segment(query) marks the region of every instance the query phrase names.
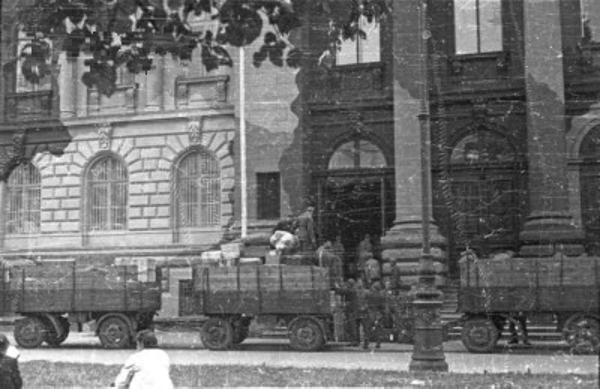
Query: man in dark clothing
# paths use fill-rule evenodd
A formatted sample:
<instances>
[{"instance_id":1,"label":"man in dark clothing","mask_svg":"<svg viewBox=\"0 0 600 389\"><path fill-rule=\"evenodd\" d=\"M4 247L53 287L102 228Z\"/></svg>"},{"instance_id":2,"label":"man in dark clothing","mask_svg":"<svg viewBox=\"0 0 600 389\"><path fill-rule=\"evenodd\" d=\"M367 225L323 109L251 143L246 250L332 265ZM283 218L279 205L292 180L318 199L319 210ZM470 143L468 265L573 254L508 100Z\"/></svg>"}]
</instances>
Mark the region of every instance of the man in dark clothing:
<instances>
[{"instance_id":1,"label":"man in dark clothing","mask_svg":"<svg viewBox=\"0 0 600 389\"><path fill-rule=\"evenodd\" d=\"M366 315L364 315L362 320L364 331L363 349L368 349L370 341L375 340L376 344L375 348L380 348L381 342L383 338L383 322L386 306L385 296L383 292L383 286L379 280L375 279L366 295Z\"/></svg>"},{"instance_id":2,"label":"man in dark clothing","mask_svg":"<svg viewBox=\"0 0 600 389\"><path fill-rule=\"evenodd\" d=\"M353 279L349 279L344 286L337 289L338 293L343 297L344 304L345 326L345 331L347 332L350 343L350 346L358 346L360 341L359 320L359 311L357 291L357 287Z\"/></svg>"},{"instance_id":3,"label":"man in dark clothing","mask_svg":"<svg viewBox=\"0 0 600 389\"><path fill-rule=\"evenodd\" d=\"M6 352L9 346L9 342L5 335L0 334L0 388L5 389L22 389L22 381L17 360L13 358L6 356Z\"/></svg>"}]
</instances>

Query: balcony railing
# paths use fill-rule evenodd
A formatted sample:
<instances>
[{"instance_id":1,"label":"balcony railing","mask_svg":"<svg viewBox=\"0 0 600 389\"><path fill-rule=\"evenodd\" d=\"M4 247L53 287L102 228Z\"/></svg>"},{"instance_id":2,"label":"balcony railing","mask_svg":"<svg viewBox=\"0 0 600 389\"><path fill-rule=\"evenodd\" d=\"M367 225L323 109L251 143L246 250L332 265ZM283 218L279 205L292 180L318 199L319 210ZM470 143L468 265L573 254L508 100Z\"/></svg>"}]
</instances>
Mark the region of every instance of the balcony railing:
<instances>
[{"instance_id":1,"label":"balcony railing","mask_svg":"<svg viewBox=\"0 0 600 389\"><path fill-rule=\"evenodd\" d=\"M135 112L136 108L138 91L138 83L129 83L131 84L117 85L114 93L109 97L103 95L96 89L88 89L88 115L116 114L121 113L130 113Z\"/></svg>"},{"instance_id":2,"label":"balcony railing","mask_svg":"<svg viewBox=\"0 0 600 389\"><path fill-rule=\"evenodd\" d=\"M39 91L12 93L6 95L5 106L5 119L8 121L24 120L41 119L50 117L53 112L53 93L49 90L45 90L43 91Z\"/></svg>"},{"instance_id":3,"label":"balcony railing","mask_svg":"<svg viewBox=\"0 0 600 389\"><path fill-rule=\"evenodd\" d=\"M176 86L175 104L176 108L191 108L204 106L227 102L228 98L228 90L229 76L223 75L218 76L198 77L191 78L181 77L177 77L175 82Z\"/></svg>"}]
</instances>

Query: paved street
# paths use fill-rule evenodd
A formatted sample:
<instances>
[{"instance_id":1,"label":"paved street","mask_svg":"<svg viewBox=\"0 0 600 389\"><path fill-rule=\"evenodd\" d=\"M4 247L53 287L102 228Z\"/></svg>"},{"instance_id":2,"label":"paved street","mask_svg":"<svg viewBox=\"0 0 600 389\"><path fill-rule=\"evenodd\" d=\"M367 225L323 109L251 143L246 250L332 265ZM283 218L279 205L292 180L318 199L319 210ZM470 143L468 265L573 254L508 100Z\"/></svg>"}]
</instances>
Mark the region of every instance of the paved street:
<instances>
[{"instance_id":1,"label":"paved street","mask_svg":"<svg viewBox=\"0 0 600 389\"><path fill-rule=\"evenodd\" d=\"M227 365L232 364L304 367L308 368L327 367L346 369L359 368L393 370L407 370L411 359L412 346L408 345L384 344L381 350L370 351L334 345L323 351L315 353L303 353L290 350L286 341L277 339L249 339L233 351L215 352L203 349L197 333L189 332L170 332L158 331L160 344L169 354L173 364ZM445 343L446 357L451 372L460 373L481 373L485 371L490 373L509 372L554 373L571 373L596 374L598 369L596 356L568 356L566 347L558 343L535 344L533 348L517 348L513 349L501 348L495 354L469 354L459 341ZM42 360L83 363L121 364L134 350L105 350L101 348L98 339L90 333L73 333L61 347L53 349L44 347L32 350L22 349L20 361Z\"/></svg>"}]
</instances>

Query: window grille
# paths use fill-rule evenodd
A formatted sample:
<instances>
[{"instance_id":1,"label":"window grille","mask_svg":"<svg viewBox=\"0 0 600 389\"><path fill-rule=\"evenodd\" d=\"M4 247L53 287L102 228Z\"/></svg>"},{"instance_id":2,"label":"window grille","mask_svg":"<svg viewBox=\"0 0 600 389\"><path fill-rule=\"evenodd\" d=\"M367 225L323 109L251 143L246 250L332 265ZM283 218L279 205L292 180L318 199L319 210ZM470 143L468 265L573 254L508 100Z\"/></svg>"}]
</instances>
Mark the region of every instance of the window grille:
<instances>
[{"instance_id":1,"label":"window grille","mask_svg":"<svg viewBox=\"0 0 600 389\"><path fill-rule=\"evenodd\" d=\"M175 194L179 227L189 227L218 226L220 222L220 176L218 162L213 156L203 151L196 151L185 156L179 164L177 171L176 194Z\"/></svg>"},{"instance_id":2,"label":"window grille","mask_svg":"<svg viewBox=\"0 0 600 389\"><path fill-rule=\"evenodd\" d=\"M88 227L91 230L121 230L126 228L127 221L128 177L126 169L122 162L115 157L109 156L101 159L94 163L89 170L87 175L88 193L88 216L89 220Z\"/></svg>"},{"instance_id":3,"label":"window grille","mask_svg":"<svg viewBox=\"0 0 600 389\"><path fill-rule=\"evenodd\" d=\"M39 232L40 228L40 199L41 195L40 174L36 167L29 163L25 163L16 167L11 174L8 180L8 187L7 232L10 234L30 234Z\"/></svg>"}]
</instances>

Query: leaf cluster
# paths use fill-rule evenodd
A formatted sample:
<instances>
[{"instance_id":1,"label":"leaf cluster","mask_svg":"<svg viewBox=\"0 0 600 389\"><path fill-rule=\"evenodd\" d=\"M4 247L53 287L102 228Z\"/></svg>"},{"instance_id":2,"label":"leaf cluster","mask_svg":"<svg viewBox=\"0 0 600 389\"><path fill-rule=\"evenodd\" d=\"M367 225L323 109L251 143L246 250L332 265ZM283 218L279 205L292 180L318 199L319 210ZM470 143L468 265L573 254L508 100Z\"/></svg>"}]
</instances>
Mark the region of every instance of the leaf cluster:
<instances>
[{"instance_id":1,"label":"leaf cluster","mask_svg":"<svg viewBox=\"0 0 600 389\"><path fill-rule=\"evenodd\" d=\"M132 73L148 72L153 68L152 55L169 55L184 60L190 60L195 49L200 48L202 63L208 71L224 66L232 66L232 61L227 48L247 46L257 40L263 32L265 22L271 27L253 58L255 66L259 66L267 59L276 66L299 67L304 54L289 41L289 34L302 25L300 17L311 6L313 12L321 12L329 16L330 26L328 51L333 54L343 39L359 39L367 36L358 23L362 15L370 21L380 19L383 14L382 0L341 0L348 12L335 12L330 3L338 0L35 0L31 6L20 9L18 16L18 26L31 40L19 54L24 59L21 63L23 74L28 81L37 82L50 72L54 54L63 52L73 58L85 53L87 70L81 79L87 87L95 88L108 97L114 92L117 78L117 67L124 66ZM199 18L213 23L216 27L201 31L193 27L192 18Z\"/></svg>"}]
</instances>

